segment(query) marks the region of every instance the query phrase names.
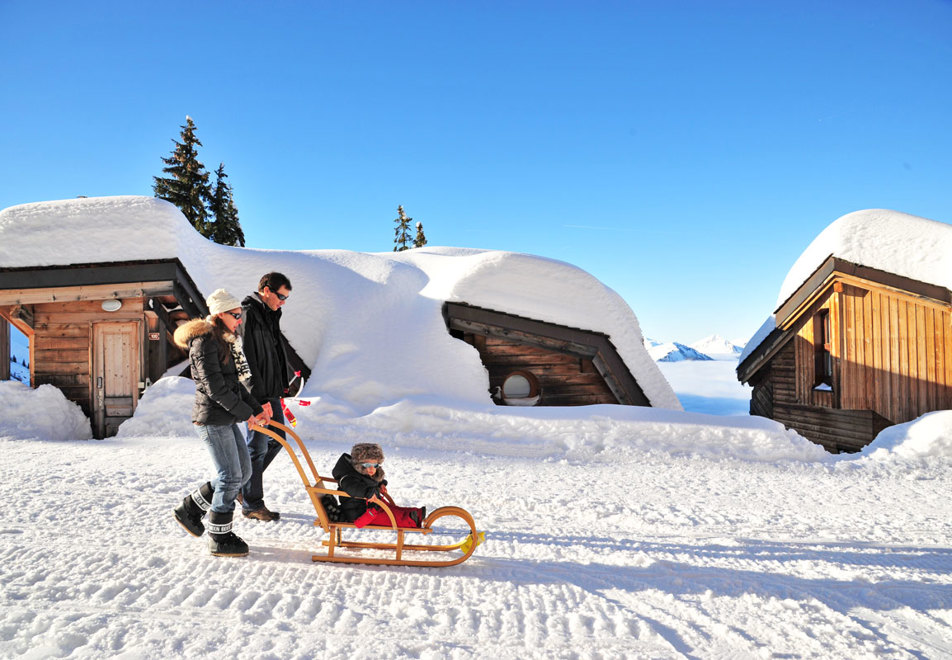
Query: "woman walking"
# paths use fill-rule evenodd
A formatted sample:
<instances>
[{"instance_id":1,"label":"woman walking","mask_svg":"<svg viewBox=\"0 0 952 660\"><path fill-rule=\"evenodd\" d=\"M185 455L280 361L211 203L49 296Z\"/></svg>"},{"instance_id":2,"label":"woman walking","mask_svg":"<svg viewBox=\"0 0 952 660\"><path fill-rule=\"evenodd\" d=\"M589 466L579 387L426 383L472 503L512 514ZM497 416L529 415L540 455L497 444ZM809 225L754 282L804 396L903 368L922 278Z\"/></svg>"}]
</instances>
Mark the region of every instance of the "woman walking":
<instances>
[{"instance_id":1,"label":"woman walking","mask_svg":"<svg viewBox=\"0 0 952 660\"><path fill-rule=\"evenodd\" d=\"M176 519L191 535L200 536L206 531L201 519L211 510L208 527L210 553L217 556L243 556L248 554L248 545L231 531L236 497L251 475L251 462L244 436L239 429L238 422L266 425L271 417L239 382L239 370L246 365L236 333L242 319L241 303L224 289L217 289L206 299L210 315L204 319L194 319L177 328L174 334L174 343L188 351L192 378L197 386L192 415L194 428L209 450L216 472L215 480L204 484L187 496L173 512Z\"/></svg>"}]
</instances>

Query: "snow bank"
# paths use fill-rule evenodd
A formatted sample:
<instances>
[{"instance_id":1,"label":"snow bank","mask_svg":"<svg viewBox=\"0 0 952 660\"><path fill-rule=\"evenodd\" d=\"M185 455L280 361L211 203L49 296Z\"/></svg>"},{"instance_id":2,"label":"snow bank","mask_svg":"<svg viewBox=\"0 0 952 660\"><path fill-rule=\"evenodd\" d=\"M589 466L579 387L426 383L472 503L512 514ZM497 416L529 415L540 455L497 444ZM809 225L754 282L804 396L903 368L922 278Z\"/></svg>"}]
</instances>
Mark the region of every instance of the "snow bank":
<instances>
[{"instance_id":1,"label":"snow bank","mask_svg":"<svg viewBox=\"0 0 952 660\"><path fill-rule=\"evenodd\" d=\"M92 438L90 422L77 404L68 401L59 389L49 385L42 385L35 389L16 381L0 381L0 410L4 411L0 419L0 438L53 440L58 441L81 439L86 440Z\"/></svg>"},{"instance_id":2,"label":"snow bank","mask_svg":"<svg viewBox=\"0 0 952 660\"><path fill-rule=\"evenodd\" d=\"M195 393L195 384L191 379L180 377L164 377L152 384L145 392L139 402L134 417L121 424L117 436L119 438L150 436L188 436L193 434L191 416Z\"/></svg>"},{"instance_id":3,"label":"snow bank","mask_svg":"<svg viewBox=\"0 0 952 660\"><path fill-rule=\"evenodd\" d=\"M288 399L289 408L297 420L298 432L309 442L345 450L355 442L377 442L388 447L460 452L469 454L602 463L635 453L659 453L674 456L702 456L713 459L735 459L758 462L827 460L829 456L819 447L773 421L756 417L724 417L653 408L605 405L578 407L527 408L450 408L435 400L429 403L405 400L376 410L371 414L356 419L347 404L324 398ZM0 382L0 408L11 412L0 426L0 438L69 440L91 438L89 423L77 405L65 399L59 390L46 384L35 390L14 381ZM191 410L195 388L188 378L168 377L158 380L144 394L133 418L120 425L117 440L138 438L155 441L171 437L192 437Z\"/></svg>"},{"instance_id":4,"label":"snow bank","mask_svg":"<svg viewBox=\"0 0 952 660\"><path fill-rule=\"evenodd\" d=\"M882 431L861 453L862 458L876 462L906 462L931 463L952 461L952 411L947 410L928 413L912 421L890 427Z\"/></svg>"},{"instance_id":5,"label":"snow bank","mask_svg":"<svg viewBox=\"0 0 952 660\"><path fill-rule=\"evenodd\" d=\"M860 453L831 456L822 447L763 417L710 415L652 408L603 405L580 407L531 408L450 408L438 402L404 401L380 408L365 417L353 418L349 405L331 398L301 398L287 400L301 435L309 441L345 449L355 442L379 442L385 446L523 458L539 458L599 463L640 452L769 463L786 461L896 464L952 461L952 411L931 412L913 421L888 428ZM0 382L0 407L14 411L11 420L37 418L42 423L17 426L0 424L0 437L68 439L74 437L89 438L89 426L76 405L66 400L54 387L42 386L35 391L17 382ZM192 437L190 416L195 388L191 379L168 376L151 385L141 400L135 416L120 426L117 438ZM83 434L72 436L72 428L80 428Z\"/></svg>"},{"instance_id":6,"label":"snow bank","mask_svg":"<svg viewBox=\"0 0 952 660\"><path fill-rule=\"evenodd\" d=\"M513 314L607 334L653 406L680 409L678 399L645 350L636 316L618 295L586 272L563 262L517 253L455 248L432 248L374 254L334 250L308 251L272 251L219 246L199 236L172 204L154 198L125 196L48 202L11 207L0 213L0 264L7 266L64 265L79 262L179 258L200 290L207 293L222 286L240 298L256 289L260 275L272 270L282 271L292 280L293 294L284 310L282 329L299 354L313 369L304 395L330 397L350 407L351 415L360 416L405 399L438 397L448 405L492 405L488 398L486 372L474 348L449 336L442 315L443 300L464 302Z\"/></svg>"},{"instance_id":7,"label":"snow bank","mask_svg":"<svg viewBox=\"0 0 952 660\"><path fill-rule=\"evenodd\" d=\"M297 420L299 433L309 441L345 450L354 442L376 442L386 446L493 456L587 462L610 462L623 455L660 453L671 456L703 456L715 459L737 459L756 462L827 460L828 456L822 448L777 423L763 418L698 414L654 408L606 405L571 407L514 408L473 406L469 408L443 406L439 399L431 402L405 400L376 410L371 414L355 419L346 404L327 398L301 398L288 401L289 408Z\"/></svg>"},{"instance_id":8,"label":"snow bank","mask_svg":"<svg viewBox=\"0 0 952 660\"><path fill-rule=\"evenodd\" d=\"M793 265L780 288L775 308L779 308L810 276L831 255L857 264L952 289L952 225L891 210L872 209L853 212L836 219L814 239ZM775 326L776 321L772 313L748 342L739 359L742 362L761 343Z\"/></svg>"}]
</instances>

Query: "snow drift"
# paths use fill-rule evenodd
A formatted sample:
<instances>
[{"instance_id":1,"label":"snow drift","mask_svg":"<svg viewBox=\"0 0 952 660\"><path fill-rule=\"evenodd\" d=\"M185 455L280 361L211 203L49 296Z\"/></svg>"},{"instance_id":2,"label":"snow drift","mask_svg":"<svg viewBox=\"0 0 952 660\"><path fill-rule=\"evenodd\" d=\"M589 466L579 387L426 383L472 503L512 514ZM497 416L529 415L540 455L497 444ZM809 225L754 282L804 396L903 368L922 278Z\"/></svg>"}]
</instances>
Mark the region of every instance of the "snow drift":
<instances>
[{"instance_id":1,"label":"snow drift","mask_svg":"<svg viewBox=\"0 0 952 660\"><path fill-rule=\"evenodd\" d=\"M88 439L92 437L89 421L78 405L67 400L59 389L51 385L40 385L36 390L16 380L0 381L0 407L3 411L0 421L0 437L24 439L36 439L58 441Z\"/></svg>"}]
</instances>

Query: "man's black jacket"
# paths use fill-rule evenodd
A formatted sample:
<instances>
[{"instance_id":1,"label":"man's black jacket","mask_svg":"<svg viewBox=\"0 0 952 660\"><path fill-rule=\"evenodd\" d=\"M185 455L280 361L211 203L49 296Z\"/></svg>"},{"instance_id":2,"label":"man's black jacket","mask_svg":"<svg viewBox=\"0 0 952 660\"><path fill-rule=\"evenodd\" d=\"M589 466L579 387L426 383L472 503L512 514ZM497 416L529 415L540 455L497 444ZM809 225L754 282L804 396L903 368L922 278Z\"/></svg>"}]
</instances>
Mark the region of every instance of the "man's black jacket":
<instances>
[{"instance_id":1,"label":"man's black jacket","mask_svg":"<svg viewBox=\"0 0 952 660\"><path fill-rule=\"evenodd\" d=\"M251 378L245 384L254 398L260 401L282 398L289 383L290 376L280 328L281 308L273 312L255 293L246 297L242 302L244 317L242 325L243 350L251 372Z\"/></svg>"}]
</instances>

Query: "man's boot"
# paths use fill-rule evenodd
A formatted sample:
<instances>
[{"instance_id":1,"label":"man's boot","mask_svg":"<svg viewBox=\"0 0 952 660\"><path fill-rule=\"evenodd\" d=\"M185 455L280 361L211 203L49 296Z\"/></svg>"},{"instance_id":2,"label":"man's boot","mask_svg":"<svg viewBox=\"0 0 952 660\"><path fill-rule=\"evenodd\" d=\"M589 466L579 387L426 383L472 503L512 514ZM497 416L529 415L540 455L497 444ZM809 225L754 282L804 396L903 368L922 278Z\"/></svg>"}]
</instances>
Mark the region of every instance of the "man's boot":
<instances>
[{"instance_id":1,"label":"man's boot","mask_svg":"<svg viewBox=\"0 0 952 660\"><path fill-rule=\"evenodd\" d=\"M183 499L181 504L173 510L174 515L177 521L193 536L200 537L205 531L202 519L211 506L211 501L214 491L209 481Z\"/></svg>"},{"instance_id":2,"label":"man's boot","mask_svg":"<svg viewBox=\"0 0 952 660\"><path fill-rule=\"evenodd\" d=\"M212 555L219 556L230 556L235 557L248 555L249 551L248 545L240 538L232 532L233 512L222 513L211 511L208 527L209 535L209 549Z\"/></svg>"}]
</instances>

